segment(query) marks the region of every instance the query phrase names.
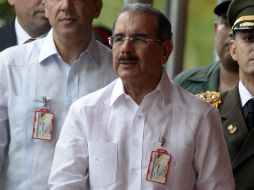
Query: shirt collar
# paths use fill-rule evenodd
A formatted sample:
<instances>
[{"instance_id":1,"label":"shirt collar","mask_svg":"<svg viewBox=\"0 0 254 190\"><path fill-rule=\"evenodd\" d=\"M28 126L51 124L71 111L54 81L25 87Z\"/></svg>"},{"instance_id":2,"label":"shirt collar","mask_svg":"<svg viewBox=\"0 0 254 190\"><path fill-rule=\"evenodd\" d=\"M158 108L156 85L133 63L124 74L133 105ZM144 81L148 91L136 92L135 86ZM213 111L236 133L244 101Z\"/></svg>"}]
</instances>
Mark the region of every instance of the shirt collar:
<instances>
[{"instance_id":1,"label":"shirt collar","mask_svg":"<svg viewBox=\"0 0 254 190\"><path fill-rule=\"evenodd\" d=\"M124 88L122 81L119 77L116 81L115 85L114 85L111 98L110 105L111 107L114 103L119 97L126 94Z\"/></svg>"},{"instance_id":2,"label":"shirt collar","mask_svg":"<svg viewBox=\"0 0 254 190\"><path fill-rule=\"evenodd\" d=\"M23 28L20 24L16 16L15 21L15 29L17 37L17 42L18 46L20 44L22 44L26 41L32 37L23 29Z\"/></svg>"},{"instance_id":3,"label":"shirt collar","mask_svg":"<svg viewBox=\"0 0 254 190\"><path fill-rule=\"evenodd\" d=\"M165 68L163 68L161 79L155 90L157 90L161 95L164 102L164 104L168 104L170 100L170 94L171 82L168 76Z\"/></svg>"},{"instance_id":4,"label":"shirt collar","mask_svg":"<svg viewBox=\"0 0 254 190\"><path fill-rule=\"evenodd\" d=\"M53 38L52 28L47 35L43 40L41 48L41 51L39 57L39 62L41 62L47 58L53 55L58 55L58 51L57 51Z\"/></svg>"},{"instance_id":5,"label":"shirt collar","mask_svg":"<svg viewBox=\"0 0 254 190\"><path fill-rule=\"evenodd\" d=\"M171 82L170 82L169 78L165 69L163 69L160 81L157 86L149 95L152 94L159 92L161 96L164 103L164 104L168 104L168 103L170 100L170 95L169 97L170 91L170 86ZM126 95L122 81L120 78L118 78L114 86L112 93L110 104L110 106L114 104L118 98L124 95Z\"/></svg>"},{"instance_id":6,"label":"shirt collar","mask_svg":"<svg viewBox=\"0 0 254 190\"><path fill-rule=\"evenodd\" d=\"M40 63L41 62L47 58L54 55L58 55L60 56L54 42L53 35L53 30L51 29L47 35L43 40L44 40L42 44L41 51L39 58ZM82 52L80 56L83 56L88 55L95 63L99 63L99 54L97 44L94 35L92 35L92 37L88 45L87 49L83 52Z\"/></svg>"},{"instance_id":7,"label":"shirt collar","mask_svg":"<svg viewBox=\"0 0 254 190\"><path fill-rule=\"evenodd\" d=\"M25 42L28 40L32 38L24 29L20 24L16 16L15 21L15 30L17 38L17 42L18 46L20 44L26 43ZM44 34L38 37L35 38L38 39L45 37L47 33Z\"/></svg>"},{"instance_id":8,"label":"shirt collar","mask_svg":"<svg viewBox=\"0 0 254 190\"><path fill-rule=\"evenodd\" d=\"M248 101L249 100L253 98L253 97L246 87L245 87L241 81L239 81L239 83L238 87L241 101L242 105L242 108Z\"/></svg>"}]
</instances>

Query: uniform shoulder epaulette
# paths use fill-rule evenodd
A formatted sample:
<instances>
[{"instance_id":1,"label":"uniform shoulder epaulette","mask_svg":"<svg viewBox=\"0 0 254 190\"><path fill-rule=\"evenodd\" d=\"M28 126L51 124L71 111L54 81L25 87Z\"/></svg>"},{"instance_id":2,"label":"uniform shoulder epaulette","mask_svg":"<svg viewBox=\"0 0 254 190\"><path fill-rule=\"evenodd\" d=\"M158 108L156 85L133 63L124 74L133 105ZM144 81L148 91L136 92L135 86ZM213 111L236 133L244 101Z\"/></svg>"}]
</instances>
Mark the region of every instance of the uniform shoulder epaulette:
<instances>
[{"instance_id":1,"label":"uniform shoulder epaulette","mask_svg":"<svg viewBox=\"0 0 254 190\"><path fill-rule=\"evenodd\" d=\"M207 92L197 94L194 96L196 96L202 100L207 102L208 103L212 104L215 108L218 108L219 104L221 104L221 96L220 92L212 91L205 91Z\"/></svg>"}]
</instances>

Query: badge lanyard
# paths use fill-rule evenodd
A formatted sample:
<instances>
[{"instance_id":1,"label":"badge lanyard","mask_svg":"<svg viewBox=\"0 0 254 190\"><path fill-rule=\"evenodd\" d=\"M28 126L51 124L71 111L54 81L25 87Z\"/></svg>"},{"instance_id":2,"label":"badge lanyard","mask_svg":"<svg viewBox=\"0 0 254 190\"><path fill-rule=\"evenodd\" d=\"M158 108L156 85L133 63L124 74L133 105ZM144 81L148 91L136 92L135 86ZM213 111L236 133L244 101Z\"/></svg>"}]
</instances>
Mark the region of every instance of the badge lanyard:
<instances>
[{"instance_id":1,"label":"badge lanyard","mask_svg":"<svg viewBox=\"0 0 254 190\"><path fill-rule=\"evenodd\" d=\"M52 137L52 132L54 117L54 113L50 112L48 108L48 100L45 95L42 99L44 103L44 107L39 109L35 110L34 116L34 120L33 129L32 138L37 139L46 140L51 141Z\"/></svg>"}]
</instances>

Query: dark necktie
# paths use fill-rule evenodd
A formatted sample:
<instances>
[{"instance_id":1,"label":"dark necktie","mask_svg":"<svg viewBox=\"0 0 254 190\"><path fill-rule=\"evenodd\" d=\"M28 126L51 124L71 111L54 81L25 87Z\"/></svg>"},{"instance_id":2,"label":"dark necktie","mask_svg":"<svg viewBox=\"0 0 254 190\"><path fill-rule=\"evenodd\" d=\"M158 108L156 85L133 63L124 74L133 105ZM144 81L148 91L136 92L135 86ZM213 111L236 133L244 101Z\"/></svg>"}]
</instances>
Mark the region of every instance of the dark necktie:
<instances>
[{"instance_id":1,"label":"dark necktie","mask_svg":"<svg viewBox=\"0 0 254 190\"><path fill-rule=\"evenodd\" d=\"M249 130L250 132L254 127L254 99L251 99L246 103L247 107L246 105L248 113L246 120L246 123Z\"/></svg>"},{"instance_id":2,"label":"dark necktie","mask_svg":"<svg viewBox=\"0 0 254 190\"><path fill-rule=\"evenodd\" d=\"M31 38L27 40L24 42L24 44L29 43L37 39L34 38Z\"/></svg>"}]
</instances>

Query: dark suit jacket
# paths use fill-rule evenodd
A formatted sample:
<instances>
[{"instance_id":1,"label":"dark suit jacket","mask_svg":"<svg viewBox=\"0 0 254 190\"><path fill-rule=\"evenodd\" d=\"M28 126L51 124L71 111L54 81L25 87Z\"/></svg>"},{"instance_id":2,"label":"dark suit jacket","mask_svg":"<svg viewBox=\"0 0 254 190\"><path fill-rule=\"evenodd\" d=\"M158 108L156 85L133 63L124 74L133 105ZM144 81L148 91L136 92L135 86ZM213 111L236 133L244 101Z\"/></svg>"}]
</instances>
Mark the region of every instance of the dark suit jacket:
<instances>
[{"instance_id":1,"label":"dark suit jacket","mask_svg":"<svg viewBox=\"0 0 254 190\"><path fill-rule=\"evenodd\" d=\"M228 148L232 165L233 173L235 178L237 190L254 190L254 129L250 133L248 130L243 117L240 97L237 85L233 90L227 92L222 95L222 103L219 108L221 116L223 127L224 134L225 138ZM237 127L237 131L231 135L227 127L231 125Z\"/></svg>"},{"instance_id":2,"label":"dark suit jacket","mask_svg":"<svg viewBox=\"0 0 254 190\"><path fill-rule=\"evenodd\" d=\"M12 46L17 45L17 39L15 30L14 21L11 22L0 28L0 51L1 51L7 48Z\"/></svg>"}]
</instances>

